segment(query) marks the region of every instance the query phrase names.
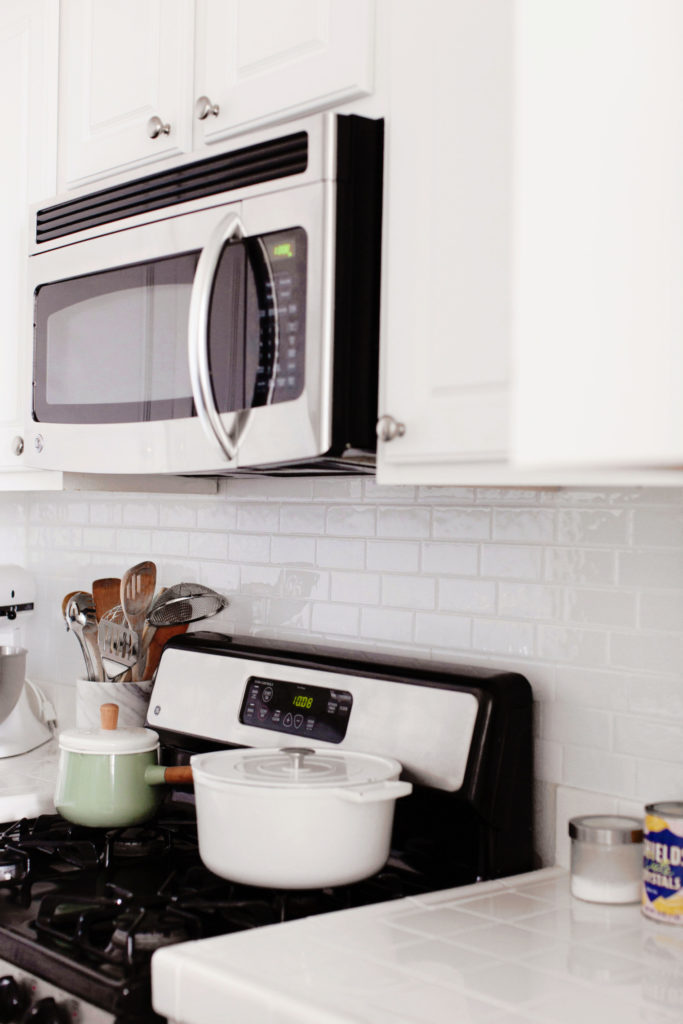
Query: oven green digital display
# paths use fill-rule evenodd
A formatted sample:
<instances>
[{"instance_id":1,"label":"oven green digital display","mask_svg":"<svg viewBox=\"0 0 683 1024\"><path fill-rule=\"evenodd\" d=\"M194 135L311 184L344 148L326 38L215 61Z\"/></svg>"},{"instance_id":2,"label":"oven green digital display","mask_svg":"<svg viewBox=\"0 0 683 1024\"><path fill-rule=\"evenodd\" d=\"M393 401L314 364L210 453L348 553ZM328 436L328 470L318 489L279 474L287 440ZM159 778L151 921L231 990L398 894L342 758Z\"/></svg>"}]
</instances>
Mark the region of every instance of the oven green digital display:
<instances>
[{"instance_id":1,"label":"oven green digital display","mask_svg":"<svg viewBox=\"0 0 683 1024\"><path fill-rule=\"evenodd\" d=\"M292 705L295 707L307 710L310 710L313 704L313 697L307 696L303 694L298 694L293 698Z\"/></svg>"}]
</instances>

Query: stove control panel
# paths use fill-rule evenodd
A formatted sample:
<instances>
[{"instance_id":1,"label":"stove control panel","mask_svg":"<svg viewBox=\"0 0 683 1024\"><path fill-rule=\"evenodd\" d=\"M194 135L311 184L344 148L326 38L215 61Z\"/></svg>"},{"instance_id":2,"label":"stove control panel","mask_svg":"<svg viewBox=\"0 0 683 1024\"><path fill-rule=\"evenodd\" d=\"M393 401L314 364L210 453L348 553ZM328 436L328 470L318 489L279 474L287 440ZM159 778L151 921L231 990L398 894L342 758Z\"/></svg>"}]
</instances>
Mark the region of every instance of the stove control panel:
<instances>
[{"instance_id":1,"label":"stove control panel","mask_svg":"<svg viewBox=\"0 0 683 1024\"><path fill-rule=\"evenodd\" d=\"M251 676L245 688L239 718L242 724L331 743L339 743L345 738L353 702L352 694L348 691Z\"/></svg>"},{"instance_id":2,"label":"stove control panel","mask_svg":"<svg viewBox=\"0 0 683 1024\"><path fill-rule=\"evenodd\" d=\"M31 1022L38 1024L114 1024L117 1018L109 1012L75 997L57 986L0 958L0 1022L27 1024Z\"/></svg>"}]
</instances>

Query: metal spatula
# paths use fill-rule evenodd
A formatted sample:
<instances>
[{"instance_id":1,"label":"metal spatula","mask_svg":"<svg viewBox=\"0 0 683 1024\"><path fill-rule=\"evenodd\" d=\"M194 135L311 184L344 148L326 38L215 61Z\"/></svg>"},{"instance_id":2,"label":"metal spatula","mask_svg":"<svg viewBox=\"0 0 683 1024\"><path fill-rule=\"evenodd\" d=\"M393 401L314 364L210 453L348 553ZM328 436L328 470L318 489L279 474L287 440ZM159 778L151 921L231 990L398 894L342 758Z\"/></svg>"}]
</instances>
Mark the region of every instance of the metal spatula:
<instances>
[{"instance_id":1,"label":"metal spatula","mask_svg":"<svg viewBox=\"0 0 683 1024\"><path fill-rule=\"evenodd\" d=\"M126 620L121 606L117 605L108 612L100 621L98 628L98 642L101 653L103 666L109 678L115 678L138 662L140 655L140 644L137 632L131 629Z\"/></svg>"}]
</instances>

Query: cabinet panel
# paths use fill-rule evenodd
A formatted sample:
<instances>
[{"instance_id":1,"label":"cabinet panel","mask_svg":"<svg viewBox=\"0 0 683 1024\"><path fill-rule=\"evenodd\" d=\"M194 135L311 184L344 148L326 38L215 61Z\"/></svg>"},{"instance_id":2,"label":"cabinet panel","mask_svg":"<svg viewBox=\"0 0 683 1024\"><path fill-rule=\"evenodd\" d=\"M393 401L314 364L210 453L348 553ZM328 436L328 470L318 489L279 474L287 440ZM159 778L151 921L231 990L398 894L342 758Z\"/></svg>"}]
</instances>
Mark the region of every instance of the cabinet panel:
<instances>
[{"instance_id":1,"label":"cabinet panel","mask_svg":"<svg viewBox=\"0 0 683 1024\"><path fill-rule=\"evenodd\" d=\"M405 424L405 435L379 446L379 477L385 479L388 468L406 467L406 483L412 480L410 466L502 458L508 447L510 293L512 6L505 0L444 4L430 0L418 6L404 0L391 0L391 97L387 132L382 353L380 411ZM405 73L405 54L410 53L410 74Z\"/></svg>"},{"instance_id":2,"label":"cabinet panel","mask_svg":"<svg viewBox=\"0 0 683 1024\"><path fill-rule=\"evenodd\" d=\"M372 84L375 10L373 0L245 0L198 0L197 11L195 95L207 95L220 112L196 123L195 145L226 137L252 126L293 116L371 92Z\"/></svg>"},{"instance_id":3,"label":"cabinet panel","mask_svg":"<svg viewBox=\"0 0 683 1024\"><path fill-rule=\"evenodd\" d=\"M60 100L61 186L76 187L103 176L117 173L186 151L191 147L190 116L193 54L192 48L194 8L192 0L118 0L114 5L93 0L62 0L60 70L61 94ZM156 115L170 130L150 139L148 121Z\"/></svg>"},{"instance_id":4,"label":"cabinet panel","mask_svg":"<svg viewBox=\"0 0 683 1024\"><path fill-rule=\"evenodd\" d=\"M683 68L680 57L683 11L679 0L660 0L654 7L643 0L575 0L570 4L549 4L544 0L527 0L518 7L517 118L515 341L517 381L514 411L516 459L520 465L683 466L683 305L679 288L683 273L683 151L679 142L683 118Z\"/></svg>"},{"instance_id":5,"label":"cabinet panel","mask_svg":"<svg viewBox=\"0 0 683 1024\"><path fill-rule=\"evenodd\" d=\"M20 469L22 460L12 453L12 438L22 434L23 413L30 393L29 311L26 306L26 280L28 203L55 190L56 148L57 5L50 0L6 0L0 7L0 122L3 128L3 157L0 163L0 308L3 314L0 335L0 470Z\"/></svg>"}]
</instances>

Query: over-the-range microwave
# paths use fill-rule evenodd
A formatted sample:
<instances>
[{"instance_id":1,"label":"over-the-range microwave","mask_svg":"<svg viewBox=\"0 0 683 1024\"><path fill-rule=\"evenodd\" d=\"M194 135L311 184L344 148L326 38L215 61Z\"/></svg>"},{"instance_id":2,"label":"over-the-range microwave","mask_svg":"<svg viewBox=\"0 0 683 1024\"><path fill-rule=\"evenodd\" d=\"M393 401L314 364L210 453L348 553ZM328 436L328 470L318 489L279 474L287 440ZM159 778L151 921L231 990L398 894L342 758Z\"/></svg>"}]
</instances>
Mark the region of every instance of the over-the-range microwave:
<instances>
[{"instance_id":1,"label":"over-the-range microwave","mask_svg":"<svg viewBox=\"0 0 683 1024\"><path fill-rule=\"evenodd\" d=\"M86 473L225 474L247 471L304 473L371 471L374 463L377 394L383 143L383 121L326 113L242 137L227 151L93 192L33 208L29 268L33 361L30 425L25 443L25 461L36 467Z\"/></svg>"}]
</instances>

